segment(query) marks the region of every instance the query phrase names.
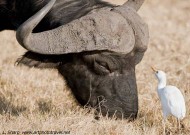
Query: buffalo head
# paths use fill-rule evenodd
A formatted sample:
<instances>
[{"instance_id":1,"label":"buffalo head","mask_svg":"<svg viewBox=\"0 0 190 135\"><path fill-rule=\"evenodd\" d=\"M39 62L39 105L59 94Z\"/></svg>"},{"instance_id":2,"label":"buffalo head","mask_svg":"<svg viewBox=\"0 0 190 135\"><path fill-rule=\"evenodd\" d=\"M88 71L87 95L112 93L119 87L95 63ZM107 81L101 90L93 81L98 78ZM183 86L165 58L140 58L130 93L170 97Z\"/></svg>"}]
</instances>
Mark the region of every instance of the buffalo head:
<instances>
[{"instance_id":1,"label":"buffalo head","mask_svg":"<svg viewBox=\"0 0 190 135\"><path fill-rule=\"evenodd\" d=\"M123 5L115 7L104 7L93 10L84 16L54 29L38 33L32 33L33 30L44 17L51 9L53 7L56 0L50 0L48 4L25 22L17 29L16 36L19 43L25 48L30 51L24 57L19 60L19 62L29 66L42 67L49 62L55 63L54 67L56 67L66 80L78 101L83 105L88 105L97 109L101 114L111 116L130 118L136 118L138 111L138 99L135 72L135 67L141 60L147 48L149 35L148 34L148 27L137 13L138 10L145 0L129 0ZM30 55L30 52L37 55Z\"/></svg>"}]
</instances>

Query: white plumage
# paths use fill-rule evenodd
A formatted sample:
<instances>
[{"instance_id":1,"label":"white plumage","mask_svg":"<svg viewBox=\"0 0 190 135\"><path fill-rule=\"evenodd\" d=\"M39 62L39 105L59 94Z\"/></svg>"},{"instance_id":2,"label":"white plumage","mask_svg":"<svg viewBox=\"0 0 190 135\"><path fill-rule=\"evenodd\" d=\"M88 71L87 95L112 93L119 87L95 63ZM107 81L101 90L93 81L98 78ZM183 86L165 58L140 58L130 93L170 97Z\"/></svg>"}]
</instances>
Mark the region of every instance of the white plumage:
<instances>
[{"instance_id":1,"label":"white plumage","mask_svg":"<svg viewBox=\"0 0 190 135\"><path fill-rule=\"evenodd\" d=\"M173 86L166 86L166 75L163 71L157 70L154 68L152 68L154 71L159 83L158 82L158 86L157 91L161 102L163 114L164 119L168 118L166 117L170 115L171 115L175 116L178 120L182 120L185 116L186 112L185 101L183 96L181 92L177 87Z\"/></svg>"},{"instance_id":2,"label":"white plumage","mask_svg":"<svg viewBox=\"0 0 190 135\"><path fill-rule=\"evenodd\" d=\"M185 103L184 99L180 91L177 87L173 86L167 86L162 89L159 89L158 91L162 106L163 114L164 118L166 119L170 114L181 120L182 119L185 117L186 110Z\"/></svg>"}]
</instances>

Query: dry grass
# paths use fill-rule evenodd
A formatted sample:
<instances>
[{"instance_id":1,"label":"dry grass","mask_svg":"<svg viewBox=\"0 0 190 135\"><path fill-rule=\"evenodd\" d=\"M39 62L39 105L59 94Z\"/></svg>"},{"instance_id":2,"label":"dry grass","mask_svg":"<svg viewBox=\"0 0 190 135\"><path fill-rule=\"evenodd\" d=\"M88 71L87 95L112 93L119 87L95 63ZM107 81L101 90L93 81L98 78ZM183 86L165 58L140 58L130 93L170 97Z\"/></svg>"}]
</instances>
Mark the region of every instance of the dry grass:
<instances>
[{"instance_id":1,"label":"dry grass","mask_svg":"<svg viewBox=\"0 0 190 135\"><path fill-rule=\"evenodd\" d=\"M139 112L138 119L133 122L128 122L125 120L116 120L103 118L98 121L94 120L92 110L90 113L88 109L84 109L78 105L65 85L64 81L57 71L53 70L47 70L31 69L24 67L14 67L14 61L25 51L18 44L15 39L15 32L5 31L0 33L0 122L0 132L10 130L23 131L27 130L38 131L49 130L65 131L69 130L71 134L88 134L109 134L114 135L118 134L133 135L140 135L144 134L149 135L157 135L162 134L163 130L162 125L162 117L160 105L156 91L156 81L150 69L149 65L153 65L167 72L169 84L173 84L180 88L185 97L187 108L187 116L183 123L185 127L181 129L180 133L177 131L175 119L169 118L167 125L167 132L171 134L190 134L190 115L189 111L190 101L190 22L190 0L148 0L139 12L148 23L150 28L150 40L149 47L142 62L137 67L137 79L139 95ZM116 3L122 3L122 1L116 0L112 0Z\"/></svg>"}]
</instances>

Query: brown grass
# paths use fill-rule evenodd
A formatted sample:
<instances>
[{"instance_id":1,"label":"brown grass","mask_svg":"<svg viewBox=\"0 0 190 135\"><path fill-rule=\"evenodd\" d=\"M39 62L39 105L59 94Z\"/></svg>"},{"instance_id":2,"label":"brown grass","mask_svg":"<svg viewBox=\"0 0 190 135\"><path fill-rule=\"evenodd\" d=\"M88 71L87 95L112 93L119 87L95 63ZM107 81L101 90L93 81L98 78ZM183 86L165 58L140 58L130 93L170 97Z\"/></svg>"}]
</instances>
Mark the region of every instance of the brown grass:
<instances>
[{"instance_id":1,"label":"brown grass","mask_svg":"<svg viewBox=\"0 0 190 135\"><path fill-rule=\"evenodd\" d=\"M175 118L170 118L166 125L167 131L169 134L190 134L190 115L189 111L190 101L190 23L190 7L189 0L148 0L144 5L139 12L149 25L150 31L150 40L149 47L142 62L138 65L136 70L139 95L139 114L137 119L133 122L128 122L125 120L118 120L103 118L97 121L93 119L93 112L83 108L77 104L69 90L65 85L64 81L57 71L53 70L48 70L30 69L26 67L18 67L14 66L14 62L25 50L20 47L16 41L14 32L6 31L0 33L0 135L3 131L8 132L9 130L20 131L24 131L28 130L33 131L47 131L55 130L60 131L69 130L71 134L85 135L93 134L124 135L157 135L162 134L163 130L162 125L162 116L160 104L156 91L157 82L148 65L153 65L167 72L168 78L168 83L175 85L180 88L185 97L187 109L187 115L183 122L184 128L181 128L180 132L177 130ZM122 1L116 0L112 0L117 4L122 3Z\"/></svg>"}]
</instances>

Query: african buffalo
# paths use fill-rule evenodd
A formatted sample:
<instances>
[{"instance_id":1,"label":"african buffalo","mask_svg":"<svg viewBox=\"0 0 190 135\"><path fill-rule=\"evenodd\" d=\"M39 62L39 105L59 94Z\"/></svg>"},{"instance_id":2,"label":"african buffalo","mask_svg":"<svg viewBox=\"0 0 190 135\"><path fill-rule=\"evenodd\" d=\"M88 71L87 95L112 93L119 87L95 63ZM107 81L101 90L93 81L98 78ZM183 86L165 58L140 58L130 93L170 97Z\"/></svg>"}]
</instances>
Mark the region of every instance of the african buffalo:
<instances>
[{"instance_id":1,"label":"african buffalo","mask_svg":"<svg viewBox=\"0 0 190 135\"><path fill-rule=\"evenodd\" d=\"M101 115L115 116L119 118L127 118L132 119L136 118L138 111L138 97L135 73L135 67L141 60L147 48L148 40L148 29L146 25L137 13L138 10L145 0L129 0L121 6L117 6L98 0L27 0L23 1L15 0L0 0L0 15L1 19L0 26L1 30L7 29L16 30L17 32L17 39L21 46L27 49L28 51L23 57L18 60L18 64L23 64L30 67L47 68L56 68L63 75L76 98L80 104L90 106L96 108Z\"/></svg>"}]
</instances>

